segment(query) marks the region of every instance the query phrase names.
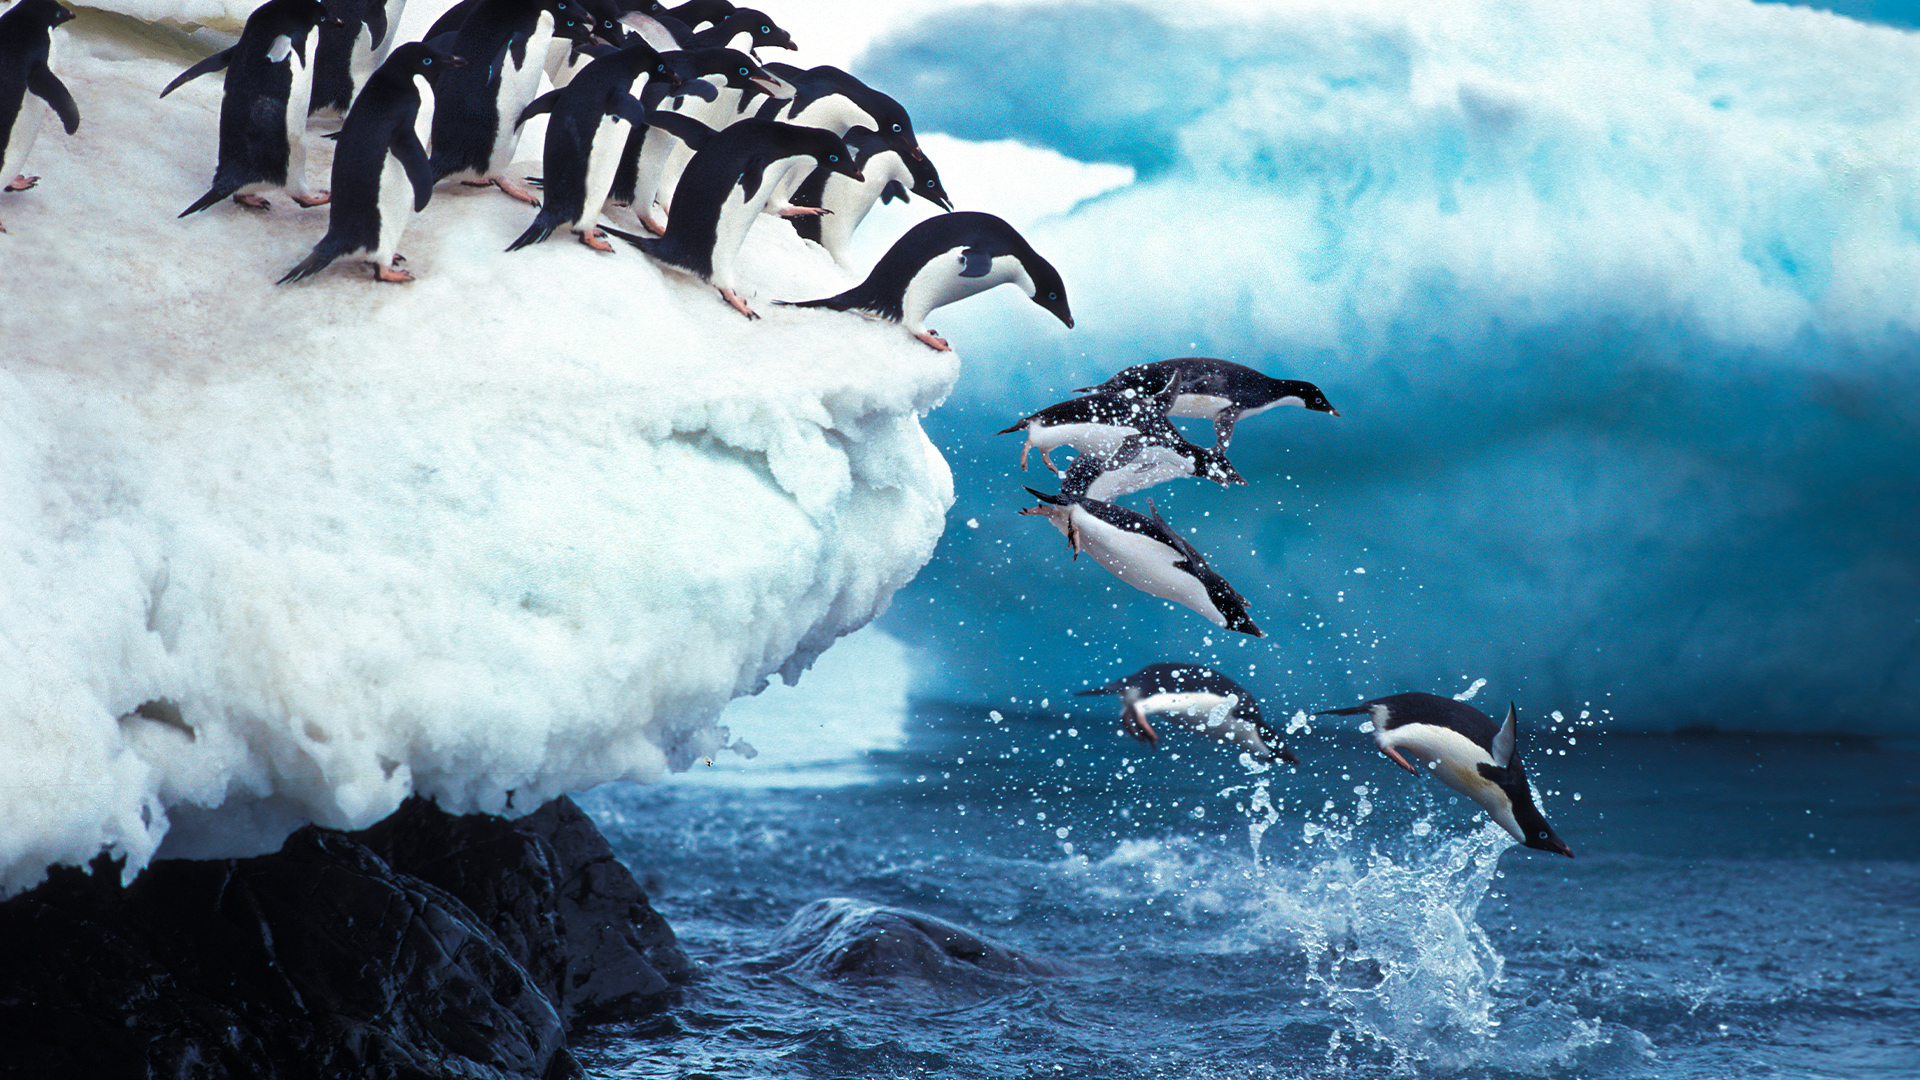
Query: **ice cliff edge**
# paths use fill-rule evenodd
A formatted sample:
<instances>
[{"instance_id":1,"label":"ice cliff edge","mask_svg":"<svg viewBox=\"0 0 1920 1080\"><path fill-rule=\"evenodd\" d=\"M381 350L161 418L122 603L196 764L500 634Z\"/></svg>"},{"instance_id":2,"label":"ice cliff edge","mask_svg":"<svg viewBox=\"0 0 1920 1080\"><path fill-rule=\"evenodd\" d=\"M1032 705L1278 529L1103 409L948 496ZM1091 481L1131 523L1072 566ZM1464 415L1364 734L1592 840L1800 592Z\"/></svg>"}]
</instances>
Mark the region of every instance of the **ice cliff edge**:
<instances>
[{"instance_id":1,"label":"ice cliff edge","mask_svg":"<svg viewBox=\"0 0 1920 1080\"><path fill-rule=\"evenodd\" d=\"M367 827L419 792L450 812L530 810L557 794L686 765L724 741L712 720L729 699L801 670L836 638L871 620L930 557L953 496L951 474L918 423L951 389L959 364L886 325L843 314L774 308L771 299L823 295L852 282L774 220L756 228L742 256L744 285L766 318L749 323L701 284L664 273L633 251L605 257L563 240L505 255L533 211L494 192L442 187L407 236L413 285L377 286L358 265L285 289L271 284L325 231L327 210L277 201L269 214L227 207L175 221L210 172L218 80L154 100L182 64L76 26L60 70L85 116L76 137L43 139L31 164L44 183L10 208L0 288L0 896L33 885L52 862L83 863L107 849L135 873L156 855L235 856L273 850L299 823Z\"/></svg>"}]
</instances>

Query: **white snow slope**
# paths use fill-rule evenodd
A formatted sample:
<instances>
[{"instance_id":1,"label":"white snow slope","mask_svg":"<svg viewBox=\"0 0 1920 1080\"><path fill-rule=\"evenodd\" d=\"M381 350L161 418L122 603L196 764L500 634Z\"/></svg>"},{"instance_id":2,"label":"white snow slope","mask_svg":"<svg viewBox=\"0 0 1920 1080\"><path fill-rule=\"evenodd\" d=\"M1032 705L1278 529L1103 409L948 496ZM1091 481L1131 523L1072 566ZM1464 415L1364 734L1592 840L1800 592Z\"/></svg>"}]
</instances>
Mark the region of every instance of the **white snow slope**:
<instances>
[{"instance_id":1,"label":"white snow slope","mask_svg":"<svg viewBox=\"0 0 1920 1080\"><path fill-rule=\"evenodd\" d=\"M528 810L556 794L682 766L726 741L714 717L777 671L791 680L836 638L870 621L929 558L953 496L951 474L918 422L949 393L959 366L885 322L771 304L831 294L852 281L772 218L755 227L741 259L744 292L765 318L749 323L701 283L660 269L632 249L600 256L562 234L530 251L503 253L535 212L495 191L442 186L401 245L418 282L376 285L367 266L344 260L307 283L274 286L325 231L328 211L276 198L265 214L228 204L176 221L212 177L220 78L201 78L161 102L157 91L196 57L93 13L67 28L56 66L83 111L77 136L44 128L27 168L44 178L35 190L0 197L0 477L0 895L33 885L49 863L124 855L129 878L158 854L208 857L270 851L300 822L365 827L417 791L455 812ZM183 727L128 714L160 698L178 705ZM330 145L315 138L314 180L324 187Z\"/></svg>"}]
</instances>

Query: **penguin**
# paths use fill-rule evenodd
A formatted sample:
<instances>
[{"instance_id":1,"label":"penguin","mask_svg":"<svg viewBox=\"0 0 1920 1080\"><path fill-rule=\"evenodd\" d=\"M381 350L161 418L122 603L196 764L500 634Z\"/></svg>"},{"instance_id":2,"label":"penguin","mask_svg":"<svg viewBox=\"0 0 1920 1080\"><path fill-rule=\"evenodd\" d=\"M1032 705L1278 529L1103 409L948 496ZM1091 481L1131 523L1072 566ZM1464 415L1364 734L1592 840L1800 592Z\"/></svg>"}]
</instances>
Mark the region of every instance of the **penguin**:
<instances>
[{"instance_id":1,"label":"penguin","mask_svg":"<svg viewBox=\"0 0 1920 1080\"><path fill-rule=\"evenodd\" d=\"M1037 303L1070 328L1074 326L1061 276L1007 222L991 214L966 210L928 218L909 229L878 262L863 283L833 297L801 302L781 302L789 306L851 310L902 323L918 340L939 351L951 351L951 345L925 326L925 319L932 310L1003 283L1016 283Z\"/></svg>"},{"instance_id":2,"label":"penguin","mask_svg":"<svg viewBox=\"0 0 1920 1080\"><path fill-rule=\"evenodd\" d=\"M400 45L369 78L355 100L338 135L332 170L333 199L328 230L307 258L279 280L282 285L312 276L342 256L364 252L380 282L411 282L411 273L394 265L401 260L395 249L411 215L424 209L430 199L433 183L427 152L420 141L421 113L430 97L424 100L420 82L435 85L446 71L463 67L466 61L422 42Z\"/></svg>"},{"instance_id":3,"label":"penguin","mask_svg":"<svg viewBox=\"0 0 1920 1080\"><path fill-rule=\"evenodd\" d=\"M6 192L30 190L40 178L20 173L47 111L51 111L60 119L67 135L75 134L81 122L77 105L62 81L49 69L53 28L74 18L74 13L53 0L22 0L0 15L0 182ZM44 105L28 100L29 93L40 98Z\"/></svg>"},{"instance_id":4,"label":"penguin","mask_svg":"<svg viewBox=\"0 0 1920 1080\"><path fill-rule=\"evenodd\" d=\"M718 25L737 9L729 0L689 0L672 8L664 8L664 13L695 29L705 24Z\"/></svg>"},{"instance_id":5,"label":"penguin","mask_svg":"<svg viewBox=\"0 0 1920 1080\"><path fill-rule=\"evenodd\" d=\"M313 88L309 103L309 115L344 116L357 92L383 57L390 27L399 21L406 0L378 0L334 0L333 10L341 19L340 23L323 23L318 29L313 62Z\"/></svg>"},{"instance_id":6,"label":"penguin","mask_svg":"<svg viewBox=\"0 0 1920 1080\"><path fill-rule=\"evenodd\" d=\"M648 117L654 125L665 127L697 149L684 178L682 197L665 233L657 238L645 238L607 228L657 260L690 272L713 285L730 305L750 319L759 318L734 289L733 263L748 231L785 171L806 160L860 176L843 139L829 131L749 118L717 132L683 116L658 111Z\"/></svg>"},{"instance_id":7,"label":"penguin","mask_svg":"<svg viewBox=\"0 0 1920 1080\"><path fill-rule=\"evenodd\" d=\"M1127 368L1098 386L1076 391L1116 393L1131 389L1154 393L1172 377L1179 390L1169 415L1213 421L1218 447L1228 446L1236 421L1287 404L1340 417L1318 386L1306 381L1277 379L1240 364L1212 358L1192 357L1158 361Z\"/></svg>"},{"instance_id":8,"label":"penguin","mask_svg":"<svg viewBox=\"0 0 1920 1080\"><path fill-rule=\"evenodd\" d=\"M1373 699L1355 706L1317 711L1315 715L1370 715L1375 739L1383 754L1410 772L1419 772L1405 754L1425 763L1447 786L1481 805L1492 819L1526 847L1573 856L1569 846L1555 833L1536 806L1518 753L1516 708L1511 704L1503 723L1496 724L1489 716L1467 703L1425 692L1407 692Z\"/></svg>"},{"instance_id":9,"label":"penguin","mask_svg":"<svg viewBox=\"0 0 1920 1080\"><path fill-rule=\"evenodd\" d=\"M795 86L795 93L786 101L769 101L761 106L757 115L825 128L843 135L857 125L873 130L905 156L915 159L924 159L906 110L895 100L839 68L823 65L804 70L785 64L769 64L769 69ZM775 194L774 205L791 206L793 191L804 177L795 176Z\"/></svg>"},{"instance_id":10,"label":"penguin","mask_svg":"<svg viewBox=\"0 0 1920 1080\"><path fill-rule=\"evenodd\" d=\"M327 192L312 192L307 185L304 140L312 82L309 47L317 24L339 22L320 0L267 0L247 18L238 43L187 69L162 90L161 98L200 75L226 69L219 123L218 163L210 189L178 215L182 218L201 211L232 195L235 202L256 209L269 209L269 202L255 193L266 188L283 188L299 206L312 207L328 202Z\"/></svg>"},{"instance_id":11,"label":"penguin","mask_svg":"<svg viewBox=\"0 0 1920 1080\"><path fill-rule=\"evenodd\" d=\"M1102 686L1075 692L1078 696L1120 695L1123 706L1121 721L1126 733L1157 748L1161 738L1148 719L1153 712L1168 715L1193 732L1243 749L1257 762L1299 764L1298 758L1285 747L1280 733L1265 722L1254 696L1238 683L1216 670L1195 663L1154 663Z\"/></svg>"},{"instance_id":12,"label":"penguin","mask_svg":"<svg viewBox=\"0 0 1920 1080\"><path fill-rule=\"evenodd\" d=\"M436 86L430 143L434 180L459 179L472 186L496 186L513 198L537 206L535 195L504 171L513 159L518 137L516 122L538 91L551 40L556 34L576 41L591 36L592 22L575 0L479 0L445 49L469 61L466 66L450 70Z\"/></svg>"},{"instance_id":13,"label":"penguin","mask_svg":"<svg viewBox=\"0 0 1920 1080\"><path fill-rule=\"evenodd\" d=\"M840 266L851 270L851 237L875 204L918 196L947 211L954 209L931 160L902 153L897 146L866 127L854 126L845 137L865 178L858 184L828 169L816 169L796 187L790 198L792 205L823 208L823 214L795 216L787 218L801 237L819 243Z\"/></svg>"},{"instance_id":14,"label":"penguin","mask_svg":"<svg viewBox=\"0 0 1920 1080\"><path fill-rule=\"evenodd\" d=\"M1155 415L1144 421L1141 432L1123 439L1111 453L1082 453L1067 471L1060 494L1069 497L1083 497L1107 502L1169 480L1190 476L1210 480L1224 487L1247 484L1219 447L1200 447L1186 440L1164 415Z\"/></svg>"},{"instance_id":15,"label":"penguin","mask_svg":"<svg viewBox=\"0 0 1920 1080\"><path fill-rule=\"evenodd\" d=\"M555 90L563 88L596 58L638 41L645 42L650 35L645 33L649 28L664 33L656 19L649 13L637 10L624 12L614 0L580 0L591 19L591 38L587 41L572 41L557 34L550 44L545 71Z\"/></svg>"},{"instance_id":16,"label":"penguin","mask_svg":"<svg viewBox=\"0 0 1920 1080\"><path fill-rule=\"evenodd\" d=\"M1099 393L1061 402L1024 417L996 435L1024 431L1027 437L1021 451L1021 470L1027 471L1030 451L1040 449L1043 464L1058 476L1063 471L1050 461L1051 450L1071 445L1085 455L1112 455L1125 441L1155 427L1155 420L1163 421L1170 394L1149 398L1130 393L1114 394Z\"/></svg>"},{"instance_id":17,"label":"penguin","mask_svg":"<svg viewBox=\"0 0 1920 1080\"><path fill-rule=\"evenodd\" d=\"M552 112L545 135L542 183L545 199L532 225L506 249L511 252L542 241L563 224L568 224L584 244L603 253L612 251L597 225L629 127L646 127L648 111L670 90L701 74L692 55L679 52L663 54L641 41L596 59L565 86L530 102L518 120L522 123L541 112ZM633 96L633 84L644 76L648 80L640 98Z\"/></svg>"},{"instance_id":18,"label":"penguin","mask_svg":"<svg viewBox=\"0 0 1920 1080\"><path fill-rule=\"evenodd\" d=\"M1028 488L1041 505L1020 510L1021 515L1044 516L1065 535L1076 556L1084 551L1126 583L1144 592L1186 606L1217 626L1256 637L1266 636L1247 615L1245 598L1208 565L1200 553L1161 518L1150 498L1148 516L1110 503L1050 495Z\"/></svg>"},{"instance_id":19,"label":"penguin","mask_svg":"<svg viewBox=\"0 0 1920 1080\"><path fill-rule=\"evenodd\" d=\"M634 207L642 224L657 235L664 233L665 222L654 206L667 205L694 150L661 128L632 131L614 186L614 201ZM733 9L710 28L695 32L666 13L660 21L671 33L670 42L657 48L692 50L719 47L743 47L758 65L757 48L797 48L790 34L763 13L750 8ZM727 88L711 95L701 94L699 102L678 98L670 108L715 129L723 128L744 117L744 103L756 93L764 92L769 99L783 101L793 97L797 89L765 68L756 68L756 76L763 81L742 89ZM764 117L825 129L844 135L844 127L771 115ZM787 206L782 188L781 207Z\"/></svg>"}]
</instances>

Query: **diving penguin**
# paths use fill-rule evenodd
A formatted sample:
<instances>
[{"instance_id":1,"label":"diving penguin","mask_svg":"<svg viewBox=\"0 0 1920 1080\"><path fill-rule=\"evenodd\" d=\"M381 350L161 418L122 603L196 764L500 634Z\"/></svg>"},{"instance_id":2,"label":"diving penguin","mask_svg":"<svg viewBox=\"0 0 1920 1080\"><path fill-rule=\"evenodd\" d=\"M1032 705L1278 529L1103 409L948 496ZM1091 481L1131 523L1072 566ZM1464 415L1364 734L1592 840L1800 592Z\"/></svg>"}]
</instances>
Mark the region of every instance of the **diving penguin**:
<instances>
[{"instance_id":1,"label":"diving penguin","mask_svg":"<svg viewBox=\"0 0 1920 1080\"><path fill-rule=\"evenodd\" d=\"M1336 416L1340 415L1317 386L1306 381L1277 379L1240 364L1212 358L1190 357L1164 360L1129 367L1095 387L1082 388L1076 392L1121 393L1131 390L1143 393L1156 393L1172 379L1177 393L1168 415L1211 420L1215 427L1217 445L1223 448L1229 443L1236 421L1281 405L1292 405Z\"/></svg>"},{"instance_id":2,"label":"diving penguin","mask_svg":"<svg viewBox=\"0 0 1920 1080\"><path fill-rule=\"evenodd\" d=\"M1149 714L1165 714L1195 733L1244 749L1255 760L1268 763L1276 761L1298 764L1298 758L1284 747L1281 735L1266 723L1252 694L1234 680L1211 668L1193 663L1162 663L1149 665L1105 685L1075 692L1080 696L1119 695L1122 699L1122 725L1130 735L1157 747L1160 737L1149 721Z\"/></svg>"},{"instance_id":3,"label":"diving penguin","mask_svg":"<svg viewBox=\"0 0 1920 1080\"><path fill-rule=\"evenodd\" d=\"M1380 751L1409 772L1419 772L1404 754L1423 762L1449 787L1480 804L1497 824L1527 847L1572 856L1569 846L1556 835L1536 806L1518 753L1516 711L1512 703L1503 723L1496 725L1490 717L1467 703L1425 692L1408 692L1378 698L1350 707L1317 711L1316 715L1370 715Z\"/></svg>"}]
</instances>

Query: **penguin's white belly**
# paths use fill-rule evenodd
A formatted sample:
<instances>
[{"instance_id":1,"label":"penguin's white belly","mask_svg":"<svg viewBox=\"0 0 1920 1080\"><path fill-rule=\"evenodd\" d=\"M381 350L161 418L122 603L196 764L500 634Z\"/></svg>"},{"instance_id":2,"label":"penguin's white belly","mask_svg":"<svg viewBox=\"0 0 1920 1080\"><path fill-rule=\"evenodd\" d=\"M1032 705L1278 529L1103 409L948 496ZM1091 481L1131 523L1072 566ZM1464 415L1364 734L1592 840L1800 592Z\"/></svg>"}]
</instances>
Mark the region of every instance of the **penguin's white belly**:
<instances>
[{"instance_id":1,"label":"penguin's white belly","mask_svg":"<svg viewBox=\"0 0 1920 1080\"><path fill-rule=\"evenodd\" d=\"M285 118L288 152L287 169L284 186L291 192L303 196L307 194L305 159L305 138L313 84L312 69L297 51L292 51L290 44L287 59L290 70L291 82ZM317 31L309 34L306 46L310 57L317 45ZM287 38L276 39L276 47Z\"/></svg>"},{"instance_id":2,"label":"penguin's white belly","mask_svg":"<svg viewBox=\"0 0 1920 1080\"><path fill-rule=\"evenodd\" d=\"M20 107L12 119L3 160L0 164L0 188L11 182L19 174L43 124L52 110L43 100L29 92L23 96Z\"/></svg>"},{"instance_id":3,"label":"penguin's white belly","mask_svg":"<svg viewBox=\"0 0 1920 1080\"><path fill-rule=\"evenodd\" d=\"M911 331L918 333L925 331L925 320L932 310L1005 283L1021 283L1030 297L1033 290L1030 279L1020 261L1011 255L995 257L987 273L977 277L963 277L960 272L965 268L964 247L956 247L931 259L912 278L903 292L901 321Z\"/></svg>"},{"instance_id":4,"label":"penguin's white belly","mask_svg":"<svg viewBox=\"0 0 1920 1080\"><path fill-rule=\"evenodd\" d=\"M594 135L585 180L585 195L581 215L571 226L578 231L595 228L608 197L632 125L622 118L603 116Z\"/></svg>"},{"instance_id":5,"label":"penguin's white belly","mask_svg":"<svg viewBox=\"0 0 1920 1080\"><path fill-rule=\"evenodd\" d=\"M1105 455L1115 452L1125 439L1137 433L1136 429L1096 423L1047 425L1031 424L1027 429L1027 446L1046 452L1064 446L1072 446L1081 452Z\"/></svg>"},{"instance_id":6,"label":"penguin's white belly","mask_svg":"<svg viewBox=\"0 0 1920 1080\"><path fill-rule=\"evenodd\" d=\"M1145 713L1173 715L1189 721L1195 730L1224 727L1228 718L1228 713L1237 702L1235 696L1199 691L1162 691L1140 698L1136 706Z\"/></svg>"},{"instance_id":7,"label":"penguin's white belly","mask_svg":"<svg viewBox=\"0 0 1920 1080\"><path fill-rule=\"evenodd\" d=\"M1193 475L1191 462L1167 447L1155 445L1143 448L1134 459L1121 467L1104 472L1091 483L1083 494L1087 498L1107 502L1175 478Z\"/></svg>"},{"instance_id":8,"label":"penguin's white belly","mask_svg":"<svg viewBox=\"0 0 1920 1080\"><path fill-rule=\"evenodd\" d=\"M896 152L887 151L873 155L862 169L864 180L857 182L841 174L831 174L823 188L821 205L830 212L820 218L821 245L839 265L852 270L850 258L852 235L879 200L882 192L888 184L897 181L910 190L914 180Z\"/></svg>"},{"instance_id":9,"label":"penguin's white belly","mask_svg":"<svg viewBox=\"0 0 1920 1080\"><path fill-rule=\"evenodd\" d=\"M1495 822L1517 839L1526 839L1514 817L1510 800L1501 788L1478 773L1478 765L1496 765L1488 751L1453 729L1437 725L1409 724L1382 730L1376 717L1376 741L1383 749L1392 748L1429 766L1432 773L1450 788L1479 804Z\"/></svg>"},{"instance_id":10,"label":"penguin's white belly","mask_svg":"<svg viewBox=\"0 0 1920 1080\"><path fill-rule=\"evenodd\" d=\"M735 287L732 275L734 262L747 233L772 195L775 184L798 162L813 159L794 156L769 162L763 170L760 183L752 195L747 195L743 186L736 182L723 202L710 261L712 269L710 283L731 289Z\"/></svg>"},{"instance_id":11,"label":"penguin's white belly","mask_svg":"<svg viewBox=\"0 0 1920 1080\"><path fill-rule=\"evenodd\" d=\"M390 151L383 160L378 201L379 224L377 242L367 256L368 262L391 267L399 245L413 214L413 188L404 168ZM421 99L415 122L415 133L424 146L431 130L434 107L434 99L431 87L422 76L415 75L413 81Z\"/></svg>"},{"instance_id":12,"label":"penguin's white belly","mask_svg":"<svg viewBox=\"0 0 1920 1080\"><path fill-rule=\"evenodd\" d=\"M1210 598L1204 585L1191 573L1174 565L1185 558L1177 550L1157 540L1108 524L1076 505L1072 508L1072 526L1077 531L1084 551L1126 583L1147 593L1186 606L1223 629L1227 621Z\"/></svg>"},{"instance_id":13,"label":"penguin's white belly","mask_svg":"<svg viewBox=\"0 0 1920 1080\"><path fill-rule=\"evenodd\" d=\"M1188 418L1205 419L1211 418L1232 405L1232 400L1220 396L1205 394L1182 393L1177 395L1168 415Z\"/></svg>"},{"instance_id":14,"label":"penguin's white belly","mask_svg":"<svg viewBox=\"0 0 1920 1080\"><path fill-rule=\"evenodd\" d=\"M489 172L499 174L513 161L519 138L518 118L538 92L548 48L553 36L553 17L543 10L526 44L523 62L516 66L513 50L509 48L504 59L497 103L499 109L494 145L489 161Z\"/></svg>"}]
</instances>

